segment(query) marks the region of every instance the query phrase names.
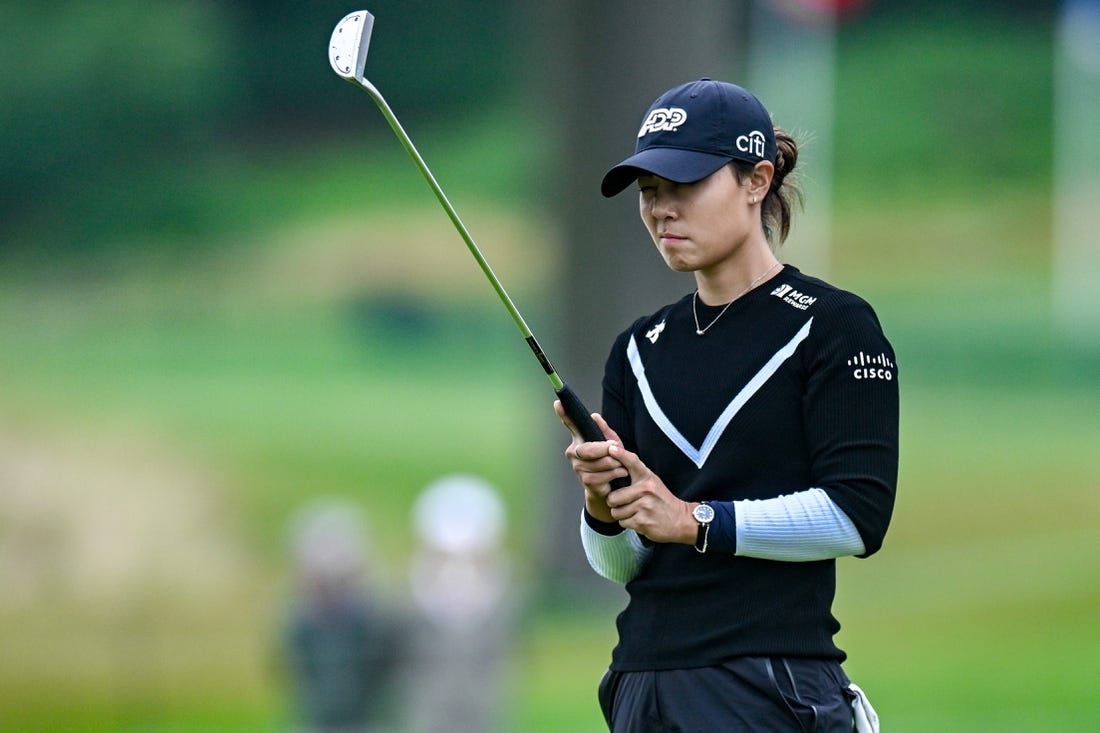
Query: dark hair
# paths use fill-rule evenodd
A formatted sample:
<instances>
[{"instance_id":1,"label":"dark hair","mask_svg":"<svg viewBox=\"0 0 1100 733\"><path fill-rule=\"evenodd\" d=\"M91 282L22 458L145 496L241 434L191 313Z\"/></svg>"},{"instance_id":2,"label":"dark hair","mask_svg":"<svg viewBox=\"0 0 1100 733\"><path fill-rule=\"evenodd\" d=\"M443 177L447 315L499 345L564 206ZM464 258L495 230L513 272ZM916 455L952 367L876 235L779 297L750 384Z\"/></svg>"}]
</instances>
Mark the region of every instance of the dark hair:
<instances>
[{"instance_id":1,"label":"dark hair","mask_svg":"<svg viewBox=\"0 0 1100 733\"><path fill-rule=\"evenodd\" d=\"M767 239L776 247L784 242L790 230L794 205L802 206L803 195L796 179L787 179L797 164L798 154L798 144L784 129L775 126L774 130L777 147L775 169L770 188L763 201L761 212L762 222ZM756 165L751 163L734 160L733 164L739 181L743 182L752 172Z\"/></svg>"}]
</instances>

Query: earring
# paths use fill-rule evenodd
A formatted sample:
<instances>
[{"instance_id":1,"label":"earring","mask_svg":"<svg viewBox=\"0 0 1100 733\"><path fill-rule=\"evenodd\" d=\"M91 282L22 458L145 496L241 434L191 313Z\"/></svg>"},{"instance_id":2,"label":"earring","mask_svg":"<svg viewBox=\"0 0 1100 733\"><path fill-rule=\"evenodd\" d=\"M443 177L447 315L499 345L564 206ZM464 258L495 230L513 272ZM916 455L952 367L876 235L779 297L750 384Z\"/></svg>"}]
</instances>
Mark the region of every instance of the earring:
<instances>
[{"instance_id":1,"label":"earring","mask_svg":"<svg viewBox=\"0 0 1100 733\"><path fill-rule=\"evenodd\" d=\"M754 197L752 197L751 202L752 205L755 205L757 201L757 199L754 195Z\"/></svg>"}]
</instances>

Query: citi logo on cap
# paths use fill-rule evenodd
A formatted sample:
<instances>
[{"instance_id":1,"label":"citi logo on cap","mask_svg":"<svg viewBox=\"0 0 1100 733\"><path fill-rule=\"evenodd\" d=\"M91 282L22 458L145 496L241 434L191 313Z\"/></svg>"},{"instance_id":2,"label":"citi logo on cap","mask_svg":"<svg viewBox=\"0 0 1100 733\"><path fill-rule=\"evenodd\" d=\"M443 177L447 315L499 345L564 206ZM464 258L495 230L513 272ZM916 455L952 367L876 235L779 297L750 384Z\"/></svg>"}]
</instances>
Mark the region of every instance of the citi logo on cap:
<instances>
[{"instance_id":1,"label":"citi logo on cap","mask_svg":"<svg viewBox=\"0 0 1100 733\"><path fill-rule=\"evenodd\" d=\"M742 135L736 138L735 142L737 150L760 158L765 158L765 136L760 130L755 130L746 135Z\"/></svg>"},{"instance_id":2,"label":"citi logo on cap","mask_svg":"<svg viewBox=\"0 0 1100 733\"><path fill-rule=\"evenodd\" d=\"M648 134L663 131L674 131L687 120L687 113L684 109L677 107L657 108L651 110L636 136L640 138Z\"/></svg>"}]
</instances>

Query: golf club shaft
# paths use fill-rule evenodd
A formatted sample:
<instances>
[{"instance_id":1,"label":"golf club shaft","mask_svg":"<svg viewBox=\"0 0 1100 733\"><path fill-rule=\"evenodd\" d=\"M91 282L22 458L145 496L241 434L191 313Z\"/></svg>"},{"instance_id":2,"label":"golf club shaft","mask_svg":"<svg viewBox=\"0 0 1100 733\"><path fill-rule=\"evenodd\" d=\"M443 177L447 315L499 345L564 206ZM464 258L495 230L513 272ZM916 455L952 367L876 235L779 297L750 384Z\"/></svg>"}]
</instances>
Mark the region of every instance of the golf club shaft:
<instances>
[{"instance_id":1,"label":"golf club shaft","mask_svg":"<svg viewBox=\"0 0 1100 733\"><path fill-rule=\"evenodd\" d=\"M372 98L429 185L484 274L488 279L545 372L562 404L563 409L579 435L586 441L601 441L606 438L591 417L590 412L578 396L558 375L519 311L481 252L453 206L383 96L374 85L361 75L356 75L355 80Z\"/></svg>"}]
</instances>

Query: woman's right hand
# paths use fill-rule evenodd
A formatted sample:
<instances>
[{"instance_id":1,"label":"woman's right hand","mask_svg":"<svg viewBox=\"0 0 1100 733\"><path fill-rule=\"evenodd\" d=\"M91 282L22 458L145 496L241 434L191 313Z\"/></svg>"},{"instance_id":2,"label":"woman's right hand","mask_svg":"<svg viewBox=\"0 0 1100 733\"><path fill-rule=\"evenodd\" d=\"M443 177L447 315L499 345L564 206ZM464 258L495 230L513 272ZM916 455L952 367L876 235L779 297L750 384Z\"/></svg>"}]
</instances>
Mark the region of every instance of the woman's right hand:
<instances>
[{"instance_id":1,"label":"woman's right hand","mask_svg":"<svg viewBox=\"0 0 1100 733\"><path fill-rule=\"evenodd\" d=\"M594 518L601 521L611 523L615 521L606 500L611 491L611 482L619 478L629 477L628 473L619 460L610 455L611 445L622 446L619 437L599 414L592 413L593 420L608 440L587 442L579 435L567 417L559 401L555 401L554 406L555 411L572 436L572 441L565 451L565 456L570 462L574 472L585 489L585 502L588 513Z\"/></svg>"}]
</instances>

